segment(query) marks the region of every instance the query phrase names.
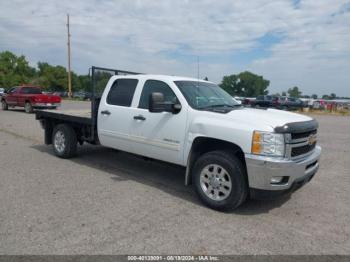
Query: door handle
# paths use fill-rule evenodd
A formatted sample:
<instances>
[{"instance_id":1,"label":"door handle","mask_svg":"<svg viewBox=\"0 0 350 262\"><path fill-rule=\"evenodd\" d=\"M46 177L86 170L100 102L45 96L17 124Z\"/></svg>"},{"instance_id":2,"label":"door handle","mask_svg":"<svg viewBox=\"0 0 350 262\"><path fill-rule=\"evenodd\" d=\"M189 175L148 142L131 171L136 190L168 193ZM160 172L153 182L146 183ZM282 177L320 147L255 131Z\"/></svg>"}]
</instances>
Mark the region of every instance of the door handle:
<instances>
[{"instance_id":1,"label":"door handle","mask_svg":"<svg viewBox=\"0 0 350 262\"><path fill-rule=\"evenodd\" d=\"M101 110L101 114L106 115L110 115L111 114L110 111L106 110L102 111Z\"/></svg>"},{"instance_id":2,"label":"door handle","mask_svg":"<svg viewBox=\"0 0 350 262\"><path fill-rule=\"evenodd\" d=\"M139 120L143 121L147 119L145 117L141 115L137 115L137 116L132 117L135 119L133 120Z\"/></svg>"}]
</instances>

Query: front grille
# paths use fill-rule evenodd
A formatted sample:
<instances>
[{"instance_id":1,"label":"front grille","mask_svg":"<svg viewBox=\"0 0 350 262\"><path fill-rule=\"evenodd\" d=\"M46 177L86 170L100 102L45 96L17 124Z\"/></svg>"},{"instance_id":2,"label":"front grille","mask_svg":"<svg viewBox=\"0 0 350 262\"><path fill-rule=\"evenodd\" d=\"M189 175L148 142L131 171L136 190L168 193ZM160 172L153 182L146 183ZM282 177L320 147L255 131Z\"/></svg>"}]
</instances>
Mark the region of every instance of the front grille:
<instances>
[{"instance_id":1,"label":"front grille","mask_svg":"<svg viewBox=\"0 0 350 262\"><path fill-rule=\"evenodd\" d=\"M312 134L317 134L317 130L316 129L311 131L299 133L293 133L292 132L291 137L293 140L296 139L307 138Z\"/></svg>"},{"instance_id":2,"label":"front grille","mask_svg":"<svg viewBox=\"0 0 350 262\"><path fill-rule=\"evenodd\" d=\"M307 153L311 151L315 148L316 144L315 142L314 144L310 145L309 144L298 147L293 147L291 151L291 157L295 157L306 154Z\"/></svg>"}]
</instances>

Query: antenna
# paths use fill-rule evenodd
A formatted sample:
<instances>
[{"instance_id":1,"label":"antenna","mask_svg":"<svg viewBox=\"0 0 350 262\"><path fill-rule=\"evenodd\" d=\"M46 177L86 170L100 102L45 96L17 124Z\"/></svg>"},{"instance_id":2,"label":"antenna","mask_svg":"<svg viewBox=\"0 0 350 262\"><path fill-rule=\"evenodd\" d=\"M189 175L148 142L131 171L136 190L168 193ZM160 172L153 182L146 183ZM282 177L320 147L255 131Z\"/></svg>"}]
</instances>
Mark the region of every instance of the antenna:
<instances>
[{"instance_id":1,"label":"antenna","mask_svg":"<svg viewBox=\"0 0 350 262\"><path fill-rule=\"evenodd\" d=\"M197 56L197 79L199 79L199 56Z\"/></svg>"}]
</instances>

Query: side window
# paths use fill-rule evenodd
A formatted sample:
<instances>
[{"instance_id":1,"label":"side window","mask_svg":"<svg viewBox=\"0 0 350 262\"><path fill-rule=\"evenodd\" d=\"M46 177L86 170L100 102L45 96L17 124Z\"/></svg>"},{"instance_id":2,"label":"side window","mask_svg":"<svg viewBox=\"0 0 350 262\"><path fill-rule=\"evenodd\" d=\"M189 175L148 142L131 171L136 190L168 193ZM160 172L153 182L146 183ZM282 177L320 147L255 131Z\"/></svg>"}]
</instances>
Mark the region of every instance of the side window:
<instances>
[{"instance_id":1,"label":"side window","mask_svg":"<svg viewBox=\"0 0 350 262\"><path fill-rule=\"evenodd\" d=\"M164 101L167 102L175 103L178 101L176 96L175 94L169 86L164 82L156 80L147 80L144 85L141 95L139 104L139 108L148 109L149 107L149 98L151 93L156 92L163 93L164 97Z\"/></svg>"},{"instance_id":2,"label":"side window","mask_svg":"<svg viewBox=\"0 0 350 262\"><path fill-rule=\"evenodd\" d=\"M262 95L258 96L257 96L256 100L264 100L264 96L260 96Z\"/></svg>"},{"instance_id":3,"label":"side window","mask_svg":"<svg viewBox=\"0 0 350 262\"><path fill-rule=\"evenodd\" d=\"M108 104L121 106L130 107L132 102L133 97L138 81L137 79L117 79L113 84L108 94L107 98L107 102Z\"/></svg>"},{"instance_id":4,"label":"side window","mask_svg":"<svg viewBox=\"0 0 350 262\"><path fill-rule=\"evenodd\" d=\"M11 94L17 93L20 88L16 87L14 87L10 89L9 92Z\"/></svg>"}]
</instances>

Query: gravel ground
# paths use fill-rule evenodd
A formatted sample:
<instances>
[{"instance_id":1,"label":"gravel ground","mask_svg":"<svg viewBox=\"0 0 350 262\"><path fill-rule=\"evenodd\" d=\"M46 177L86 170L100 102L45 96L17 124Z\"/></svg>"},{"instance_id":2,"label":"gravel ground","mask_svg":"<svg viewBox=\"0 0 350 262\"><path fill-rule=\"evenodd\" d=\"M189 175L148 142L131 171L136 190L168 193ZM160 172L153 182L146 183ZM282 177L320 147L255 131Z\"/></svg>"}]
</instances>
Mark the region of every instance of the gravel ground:
<instances>
[{"instance_id":1,"label":"gravel ground","mask_svg":"<svg viewBox=\"0 0 350 262\"><path fill-rule=\"evenodd\" d=\"M249 201L237 210L230 213L216 212L205 207L198 201L191 188L183 185L185 172L183 168L152 161L146 161L132 155L97 146L79 146L79 157L69 160L62 160L52 155L51 147L43 145L43 132L34 116L26 114L20 110L0 112L0 254L170 254L350 254L350 157L349 152L350 130L350 117L324 116L315 116L320 123L319 143L323 148L320 170L312 181L290 197L269 201ZM89 102L64 102L63 108L76 108L89 107Z\"/></svg>"}]
</instances>

